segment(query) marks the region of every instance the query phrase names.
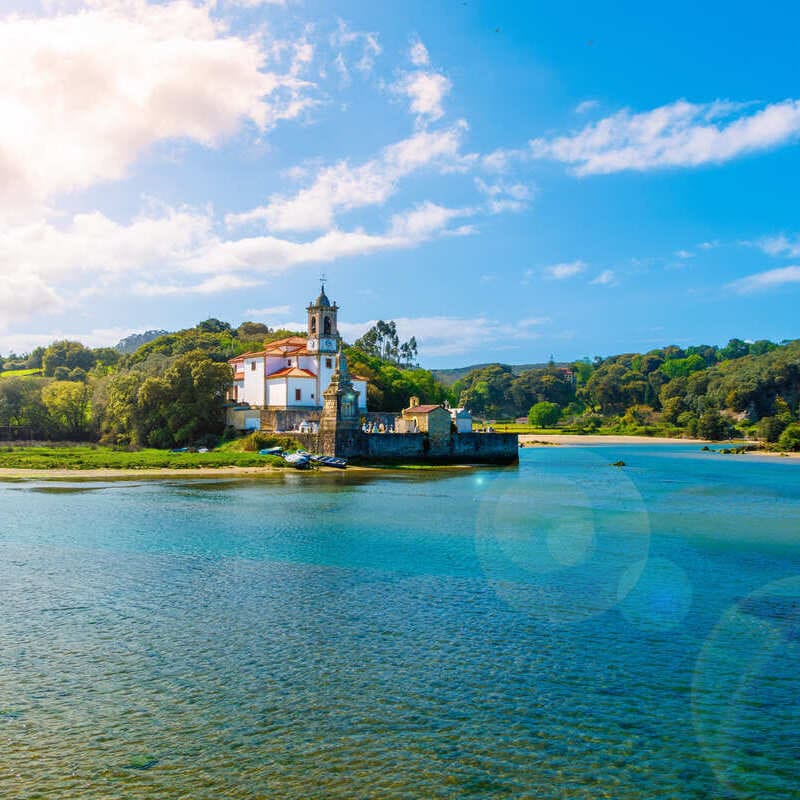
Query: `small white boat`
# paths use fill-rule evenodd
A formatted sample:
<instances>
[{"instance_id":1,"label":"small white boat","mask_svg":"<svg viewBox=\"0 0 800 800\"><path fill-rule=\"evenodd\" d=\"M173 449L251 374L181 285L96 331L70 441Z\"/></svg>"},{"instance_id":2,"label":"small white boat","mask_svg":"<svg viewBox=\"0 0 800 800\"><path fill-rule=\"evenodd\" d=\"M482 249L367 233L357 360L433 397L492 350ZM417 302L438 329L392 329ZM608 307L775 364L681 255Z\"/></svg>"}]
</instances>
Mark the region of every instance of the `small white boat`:
<instances>
[{"instance_id":1,"label":"small white boat","mask_svg":"<svg viewBox=\"0 0 800 800\"><path fill-rule=\"evenodd\" d=\"M307 469L310 465L310 457L307 453L299 452L294 453L290 453L284 456L286 463L298 469Z\"/></svg>"}]
</instances>

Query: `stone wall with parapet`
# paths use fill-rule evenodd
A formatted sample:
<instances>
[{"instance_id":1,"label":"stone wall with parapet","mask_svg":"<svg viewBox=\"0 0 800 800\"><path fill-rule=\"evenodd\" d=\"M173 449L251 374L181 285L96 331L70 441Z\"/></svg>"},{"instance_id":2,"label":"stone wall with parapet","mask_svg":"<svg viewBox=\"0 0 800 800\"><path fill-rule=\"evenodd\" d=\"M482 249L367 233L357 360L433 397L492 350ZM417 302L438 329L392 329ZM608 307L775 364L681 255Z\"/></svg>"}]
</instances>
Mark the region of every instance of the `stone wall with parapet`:
<instances>
[{"instance_id":1,"label":"stone wall with parapet","mask_svg":"<svg viewBox=\"0 0 800 800\"><path fill-rule=\"evenodd\" d=\"M321 409L317 408L297 408L281 410L262 409L260 413L261 417L261 430L269 432L286 432L294 430L304 421L313 422L319 422Z\"/></svg>"},{"instance_id":2,"label":"stone wall with parapet","mask_svg":"<svg viewBox=\"0 0 800 800\"><path fill-rule=\"evenodd\" d=\"M453 434L448 439L433 440L426 433L403 434L364 434L359 431L352 436L352 446L346 448L338 447L335 455L357 461L378 463L501 464L517 463L518 459L518 438L516 434L481 433ZM319 434L291 434L310 452L324 452L325 448Z\"/></svg>"}]
</instances>

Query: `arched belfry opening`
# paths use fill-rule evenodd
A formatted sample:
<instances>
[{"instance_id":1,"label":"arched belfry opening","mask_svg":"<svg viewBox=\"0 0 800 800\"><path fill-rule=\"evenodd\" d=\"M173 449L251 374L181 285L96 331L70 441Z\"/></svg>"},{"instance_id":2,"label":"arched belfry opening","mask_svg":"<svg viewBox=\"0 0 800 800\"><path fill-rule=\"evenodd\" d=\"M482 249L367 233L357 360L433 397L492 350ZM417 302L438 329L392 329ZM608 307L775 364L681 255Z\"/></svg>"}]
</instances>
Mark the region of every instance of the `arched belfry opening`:
<instances>
[{"instance_id":1,"label":"arched belfry opening","mask_svg":"<svg viewBox=\"0 0 800 800\"><path fill-rule=\"evenodd\" d=\"M308 305L307 348L308 352L317 352L336 353L339 343L339 336L337 322L338 306L330 301L325 290L325 281L324 277L321 281L321 291L317 298Z\"/></svg>"}]
</instances>

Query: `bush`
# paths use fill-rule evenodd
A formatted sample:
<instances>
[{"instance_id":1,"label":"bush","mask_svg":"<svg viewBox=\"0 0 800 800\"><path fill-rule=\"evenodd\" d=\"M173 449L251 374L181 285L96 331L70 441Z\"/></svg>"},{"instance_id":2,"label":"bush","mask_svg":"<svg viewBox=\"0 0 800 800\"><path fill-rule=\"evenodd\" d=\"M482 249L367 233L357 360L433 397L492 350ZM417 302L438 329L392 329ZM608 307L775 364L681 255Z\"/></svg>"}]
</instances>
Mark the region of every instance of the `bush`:
<instances>
[{"instance_id":1,"label":"bush","mask_svg":"<svg viewBox=\"0 0 800 800\"><path fill-rule=\"evenodd\" d=\"M561 409L556 403L545 401L537 403L531 407L528 413L528 420L529 424L535 427L545 428L551 427L557 423L561 415Z\"/></svg>"},{"instance_id":2,"label":"bush","mask_svg":"<svg viewBox=\"0 0 800 800\"><path fill-rule=\"evenodd\" d=\"M786 427L780 436L778 443L781 449L789 451L800 451L800 423L793 423Z\"/></svg>"},{"instance_id":3,"label":"bush","mask_svg":"<svg viewBox=\"0 0 800 800\"><path fill-rule=\"evenodd\" d=\"M257 431L245 437L241 441L241 449L247 452L257 452L263 449L275 447L280 447L285 450L292 450L299 449L301 446L297 440L291 437L271 434L265 432Z\"/></svg>"},{"instance_id":4,"label":"bush","mask_svg":"<svg viewBox=\"0 0 800 800\"><path fill-rule=\"evenodd\" d=\"M769 443L773 443L778 441L781 435L788 426L788 421L777 416L769 416L761 419L758 424L758 434L759 438Z\"/></svg>"},{"instance_id":5,"label":"bush","mask_svg":"<svg viewBox=\"0 0 800 800\"><path fill-rule=\"evenodd\" d=\"M716 409L711 408L705 411L700 417L697 424L697 433L700 438L711 440L721 440L726 438L730 434L731 426L729 421Z\"/></svg>"}]
</instances>

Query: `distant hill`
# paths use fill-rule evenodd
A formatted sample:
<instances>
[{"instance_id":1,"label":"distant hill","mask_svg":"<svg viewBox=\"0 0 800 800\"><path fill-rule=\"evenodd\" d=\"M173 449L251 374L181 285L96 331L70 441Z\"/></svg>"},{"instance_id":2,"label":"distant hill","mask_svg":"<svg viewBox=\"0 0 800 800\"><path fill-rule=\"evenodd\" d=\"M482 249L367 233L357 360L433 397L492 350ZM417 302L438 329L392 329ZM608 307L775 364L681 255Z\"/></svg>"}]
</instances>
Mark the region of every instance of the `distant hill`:
<instances>
[{"instance_id":1,"label":"distant hill","mask_svg":"<svg viewBox=\"0 0 800 800\"><path fill-rule=\"evenodd\" d=\"M123 354L127 354L135 352L139 347L169 332L165 330L149 330L142 333L135 333L128 336L118 342L113 348Z\"/></svg>"},{"instance_id":2,"label":"distant hill","mask_svg":"<svg viewBox=\"0 0 800 800\"><path fill-rule=\"evenodd\" d=\"M439 382L445 386L451 386L464 377L472 371L484 368L495 362L488 362L459 368L441 369L433 369L431 371ZM532 369L540 369L546 367L548 363L544 362L542 363L515 365L509 365L514 375L518 375L525 371ZM560 363L556 366L568 366Z\"/></svg>"}]
</instances>

